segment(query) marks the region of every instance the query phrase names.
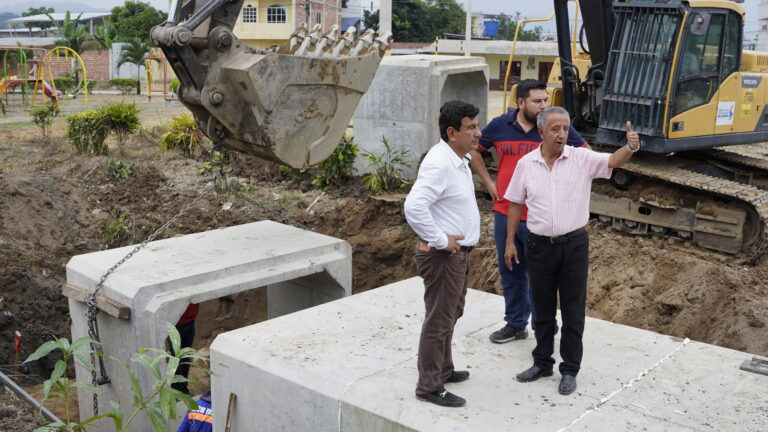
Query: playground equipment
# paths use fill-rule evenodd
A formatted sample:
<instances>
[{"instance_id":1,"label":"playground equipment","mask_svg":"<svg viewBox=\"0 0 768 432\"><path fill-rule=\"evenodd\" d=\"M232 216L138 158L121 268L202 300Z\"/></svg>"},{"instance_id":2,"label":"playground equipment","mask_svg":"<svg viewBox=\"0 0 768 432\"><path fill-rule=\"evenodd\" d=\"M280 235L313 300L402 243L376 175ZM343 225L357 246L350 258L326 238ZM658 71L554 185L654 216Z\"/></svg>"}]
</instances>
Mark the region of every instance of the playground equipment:
<instances>
[{"instance_id":1,"label":"playground equipment","mask_svg":"<svg viewBox=\"0 0 768 432\"><path fill-rule=\"evenodd\" d=\"M79 70L82 71L82 85L84 96L85 105L88 104L87 70L84 62L77 52L67 47L56 47L48 51L45 56L45 60L37 70L34 90L32 96L31 106L36 106L36 96L39 90L50 97L49 93L54 95L58 98L59 93L56 88L54 78L54 68L58 65L62 63L61 58L69 64L71 64L71 59L77 60L80 66Z\"/></svg>"},{"instance_id":2,"label":"playground equipment","mask_svg":"<svg viewBox=\"0 0 768 432\"><path fill-rule=\"evenodd\" d=\"M154 49L153 49L145 60L145 68L147 75L147 92L149 101L151 101L153 94L162 94L164 100L168 101L172 99L173 95L169 88L169 75L167 59L161 51L157 54L153 53ZM153 60L159 62L162 66L162 90L158 87L154 86L155 73L153 71L152 64Z\"/></svg>"},{"instance_id":3,"label":"playground equipment","mask_svg":"<svg viewBox=\"0 0 768 432\"><path fill-rule=\"evenodd\" d=\"M3 73L0 79L0 93L3 97L0 100L0 107L5 115L5 108L10 105L10 90L17 87L21 88L20 93L23 107L27 105L29 96L29 89L35 85L38 65L39 61L33 59L39 59L44 57L46 52L45 49L35 47L15 46L0 46L0 51L3 51ZM58 101L58 95L53 89L49 83L44 81L40 85L43 93L54 101ZM16 59L15 65L11 60Z\"/></svg>"}]
</instances>

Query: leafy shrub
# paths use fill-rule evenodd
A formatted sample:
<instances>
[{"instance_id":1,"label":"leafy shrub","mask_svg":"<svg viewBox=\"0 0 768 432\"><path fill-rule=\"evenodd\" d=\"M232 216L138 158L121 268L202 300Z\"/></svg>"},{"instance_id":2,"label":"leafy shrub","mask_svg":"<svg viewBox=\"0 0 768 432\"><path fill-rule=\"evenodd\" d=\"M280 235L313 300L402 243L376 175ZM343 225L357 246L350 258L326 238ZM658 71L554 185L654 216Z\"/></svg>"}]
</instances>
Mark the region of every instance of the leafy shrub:
<instances>
[{"instance_id":1,"label":"leafy shrub","mask_svg":"<svg viewBox=\"0 0 768 432\"><path fill-rule=\"evenodd\" d=\"M67 116L67 137L77 151L83 154L92 154L107 155L107 150L105 140L109 133L109 129L103 112L99 110L87 110L85 111Z\"/></svg>"},{"instance_id":2,"label":"leafy shrub","mask_svg":"<svg viewBox=\"0 0 768 432\"><path fill-rule=\"evenodd\" d=\"M109 161L106 166L107 172L108 177L113 180L125 180L133 175L134 164L129 166L120 161Z\"/></svg>"},{"instance_id":3,"label":"leafy shrub","mask_svg":"<svg viewBox=\"0 0 768 432\"><path fill-rule=\"evenodd\" d=\"M316 170L319 171L312 181L312 184L318 187L327 187L335 184L349 177L353 171L353 165L359 150L350 137L343 136L331 155L325 160L318 165Z\"/></svg>"},{"instance_id":4,"label":"leafy shrub","mask_svg":"<svg viewBox=\"0 0 768 432\"><path fill-rule=\"evenodd\" d=\"M50 136L50 130L54 117L60 116L60 106L56 103L51 103L36 107L30 112L33 119L33 123L40 128L43 139L47 141Z\"/></svg>"},{"instance_id":5,"label":"leafy shrub","mask_svg":"<svg viewBox=\"0 0 768 432\"><path fill-rule=\"evenodd\" d=\"M137 81L133 79L123 78L115 78L109 80L108 83L110 86L115 87L124 95L130 94L136 89L137 85Z\"/></svg>"},{"instance_id":6,"label":"leafy shrub","mask_svg":"<svg viewBox=\"0 0 768 432\"><path fill-rule=\"evenodd\" d=\"M369 162L367 167L372 169L372 172L364 177L363 180L366 188L376 193L386 192L406 186L409 182L403 178L403 171L411 166L410 161L410 151L407 149L395 149L390 145L384 136L381 141L385 147L385 152L379 155L365 151L363 155Z\"/></svg>"},{"instance_id":7,"label":"leafy shrub","mask_svg":"<svg viewBox=\"0 0 768 432\"><path fill-rule=\"evenodd\" d=\"M125 141L127 136L135 131L140 126L139 111L135 104L117 103L110 103L101 107L100 110L103 114L105 123L109 130L115 132L117 139L119 151L123 154Z\"/></svg>"},{"instance_id":8,"label":"leafy shrub","mask_svg":"<svg viewBox=\"0 0 768 432\"><path fill-rule=\"evenodd\" d=\"M55 423L36 429L36 431L84 431L94 422L103 418L110 418L113 422L115 432L134 430L128 426L141 414L146 415L155 431L167 431L172 419L176 419L176 403L181 400L190 409L198 409L197 403L189 396L171 387L172 383L189 381L175 373L179 364L187 363L202 370L207 374L211 374L210 370L199 365L196 361L207 363L208 359L192 348L181 348L180 335L174 325L166 323L173 355L160 350L143 348L131 357L131 362L140 365L154 376L156 380L151 387L151 392L144 394L137 374L130 365L112 357L108 359L122 363L129 376L132 386L134 411L127 417L118 403L110 401L111 411L86 419L81 419L80 423L72 422L70 412L67 408L62 423ZM77 396L77 389L81 388L98 394L98 388L89 383L70 379L68 375L68 364L76 362L90 370L94 370L95 366L88 359L93 352L89 345L94 341L87 337L82 337L70 343L65 337L44 343L23 362L26 363L38 360L55 351L60 351L61 359L56 361L51 377L43 383L44 398L43 404L50 399L59 398L68 406L68 400Z\"/></svg>"},{"instance_id":9,"label":"leafy shrub","mask_svg":"<svg viewBox=\"0 0 768 432\"><path fill-rule=\"evenodd\" d=\"M102 238L107 248L112 248L122 246L130 242L133 225L129 215L125 213L116 214L105 222Z\"/></svg>"},{"instance_id":10,"label":"leafy shrub","mask_svg":"<svg viewBox=\"0 0 768 432\"><path fill-rule=\"evenodd\" d=\"M169 84L168 89L172 92L178 94L178 90L180 83L181 82L177 79L173 79Z\"/></svg>"},{"instance_id":11,"label":"leafy shrub","mask_svg":"<svg viewBox=\"0 0 768 432\"><path fill-rule=\"evenodd\" d=\"M56 89L65 93L69 93L73 91L77 86L78 84L73 77L63 76L65 77L54 78L54 84Z\"/></svg>"},{"instance_id":12,"label":"leafy shrub","mask_svg":"<svg viewBox=\"0 0 768 432\"><path fill-rule=\"evenodd\" d=\"M163 150L167 151L173 149L181 150L185 155L199 156L205 152L202 146L202 132L199 130L195 121L189 114L183 114L173 118L171 122L169 131L164 134L160 139L160 144Z\"/></svg>"}]
</instances>

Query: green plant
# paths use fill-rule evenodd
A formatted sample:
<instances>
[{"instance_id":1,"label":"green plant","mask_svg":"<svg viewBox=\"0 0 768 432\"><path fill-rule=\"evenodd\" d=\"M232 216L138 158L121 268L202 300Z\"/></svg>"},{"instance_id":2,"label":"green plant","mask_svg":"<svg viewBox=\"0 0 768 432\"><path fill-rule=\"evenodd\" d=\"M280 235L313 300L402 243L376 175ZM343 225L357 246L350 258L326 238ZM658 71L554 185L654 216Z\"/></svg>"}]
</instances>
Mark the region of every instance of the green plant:
<instances>
[{"instance_id":1,"label":"green plant","mask_svg":"<svg viewBox=\"0 0 768 432\"><path fill-rule=\"evenodd\" d=\"M116 134L118 146L121 154L124 154L124 145L127 136L135 131L140 126L139 111L135 104L117 103L110 103L101 107L100 110L104 116L104 121L107 127Z\"/></svg>"},{"instance_id":2,"label":"green plant","mask_svg":"<svg viewBox=\"0 0 768 432\"><path fill-rule=\"evenodd\" d=\"M74 78L67 76L63 76L58 78L54 78L54 84L56 89L65 93L70 93L77 87L78 83Z\"/></svg>"},{"instance_id":3,"label":"green plant","mask_svg":"<svg viewBox=\"0 0 768 432\"><path fill-rule=\"evenodd\" d=\"M336 184L350 176L354 170L353 165L359 150L350 137L343 136L331 155L317 166L318 174L312 179L312 184L318 187L327 187Z\"/></svg>"},{"instance_id":4,"label":"green plant","mask_svg":"<svg viewBox=\"0 0 768 432\"><path fill-rule=\"evenodd\" d=\"M57 117L61 112L58 103L51 103L36 107L30 112L33 119L34 124L40 128L43 139L47 141L50 136L50 130L54 117Z\"/></svg>"},{"instance_id":5,"label":"green plant","mask_svg":"<svg viewBox=\"0 0 768 432\"><path fill-rule=\"evenodd\" d=\"M88 110L67 116L67 137L77 151L83 154L94 154L107 155L107 150L105 140L109 133L109 128L106 123L104 113L99 110Z\"/></svg>"},{"instance_id":6,"label":"green plant","mask_svg":"<svg viewBox=\"0 0 768 432\"><path fill-rule=\"evenodd\" d=\"M137 73L136 78L136 86L137 94L140 94L141 88L139 78L140 66L144 64L146 58L148 57L151 47L150 42L144 38L131 37L124 41L125 43L121 48L121 53L117 65L119 67L127 63L135 64Z\"/></svg>"},{"instance_id":7,"label":"green plant","mask_svg":"<svg viewBox=\"0 0 768 432\"><path fill-rule=\"evenodd\" d=\"M115 87L122 93L120 94L126 95L132 93L132 91L136 89L137 85L137 81L132 79L124 78L115 78L108 81L108 85Z\"/></svg>"},{"instance_id":8,"label":"green plant","mask_svg":"<svg viewBox=\"0 0 768 432\"><path fill-rule=\"evenodd\" d=\"M107 172L108 177L113 180L125 180L133 175L134 164L129 166L120 161L109 161L106 166Z\"/></svg>"},{"instance_id":9,"label":"green plant","mask_svg":"<svg viewBox=\"0 0 768 432\"><path fill-rule=\"evenodd\" d=\"M25 364L44 357L56 350L61 352L62 358L56 362L50 378L43 383L44 394L43 403L50 399L59 398L65 401L65 417L62 422L53 423L35 430L35 432L54 431L85 431L89 425L98 420L108 418L113 421L115 431L120 432L127 431L132 422L142 414L148 417L151 427L156 431L167 431L171 420L176 419L176 403L181 400L190 409L198 409L197 403L189 396L171 387L173 383L188 381L184 377L175 374L177 367L183 362L203 370L206 374L211 374L210 370L197 364L196 361L207 362L207 358L192 348L182 348L178 331L172 324L166 323L174 355L158 349L142 349L131 357L131 362L139 365L151 373L155 380L152 384L150 393L145 394L137 375L129 363L125 363L115 358L111 359L122 363L128 374L132 384L134 412L127 416L118 403L110 401L111 411L85 419L78 423L72 422L68 402L79 387L98 394L98 388L88 383L69 379L66 368L70 362L76 362L91 371L96 367L87 359L92 352L89 345L94 341L87 337L80 338L71 343L65 338L47 342L42 345L26 359Z\"/></svg>"},{"instance_id":10,"label":"green plant","mask_svg":"<svg viewBox=\"0 0 768 432\"><path fill-rule=\"evenodd\" d=\"M178 90L180 83L181 82L177 79L173 79L169 84L168 89L172 92L178 94Z\"/></svg>"},{"instance_id":11,"label":"green plant","mask_svg":"<svg viewBox=\"0 0 768 432\"><path fill-rule=\"evenodd\" d=\"M104 231L102 238L107 248L112 248L124 245L130 241L133 225L133 223L129 215L125 213L121 213L115 215L105 222Z\"/></svg>"},{"instance_id":12,"label":"green plant","mask_svg":"<svg viewBox=\"0 0 768 432\"><path fill-rule=\"evenodd\" d=\"M403 171L411 166L410 160L411 155L409 150L403 148L395 149L391 146L386 138L383 136L381 141L385 147L385 151L379 155L366 151L362 154L369 162L367 166L373 171L367 175L363 179L366 188L376 193L386 192L406 186L409 182L403 177Z\"/></svg>"},{"instance_id":13,"label":"green plant","mask_svg":"<svg viewBox=\"0 0 768 432\"><path fill-rule=\"evenodd\" d=\"M160 139L160 144L163 150L167 151L173 149L177 149L188 155L195 156L199 156L203 154L204 150L201 144L202 140L202 134L193 118L188 114L183 114L173 118L170 125L169 131L164 134Z\"/></svg>"}]
</instances>

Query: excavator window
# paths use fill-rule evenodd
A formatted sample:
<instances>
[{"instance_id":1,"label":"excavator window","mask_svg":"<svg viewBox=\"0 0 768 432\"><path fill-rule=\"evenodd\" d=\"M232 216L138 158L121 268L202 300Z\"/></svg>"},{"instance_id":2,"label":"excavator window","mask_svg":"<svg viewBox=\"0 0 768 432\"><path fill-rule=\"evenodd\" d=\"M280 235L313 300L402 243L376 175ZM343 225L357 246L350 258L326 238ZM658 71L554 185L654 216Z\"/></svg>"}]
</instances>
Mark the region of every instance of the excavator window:
<instances>
[{"instance_id":1,"label":"excavator window","mask_svg":"<svg viewBox=\"0 0 768 432\"><path fill-rule=\"evenodd\" d=\"M723 62L720 77L720 82L724 81L731 74L738 71L740 66L741 26L740 18L731 10L727 17L727 22L723 47Z\"/></svg>"},{"instance_id":2,"label":"excavator window","mask_svg":"<svg viewBox=\"0 0 768 432\"><path fill-rule=\"evenodd\" d=\"M692 15L689 21L689 30L684 42L681 52L679 79L675 94L673 116L708 102L716 92L721 79L721 51L726 14L720 14L700 12Z\"/></svg>"}]
</instances>

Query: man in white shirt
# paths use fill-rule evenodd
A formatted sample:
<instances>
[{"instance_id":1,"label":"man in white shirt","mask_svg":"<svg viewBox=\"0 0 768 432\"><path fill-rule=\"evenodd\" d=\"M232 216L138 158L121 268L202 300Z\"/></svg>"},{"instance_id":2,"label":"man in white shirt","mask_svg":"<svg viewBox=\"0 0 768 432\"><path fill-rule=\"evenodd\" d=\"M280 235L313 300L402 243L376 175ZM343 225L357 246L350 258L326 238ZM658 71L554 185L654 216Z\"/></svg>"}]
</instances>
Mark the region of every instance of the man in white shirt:
<instances>
[{"instance_id":1,"label":"man in white shirt","mask_svg":"<svg viewBox=\"0 0 768 432\"><path fill-rule=\"evenodd\" d=\"M465 404L466 400L445 390L444 384L461 382L469 378L469 372L454 370L451 352L451 340L456 322L463 312L470 267L470 253L479 240L480 220L469 163L469 151L476 150L481 134L477 117L480 109L466 102L452 101L444 104L440 111L439 124L441 141L431 148L423 160L415 183L405 202L405 215L409 224L419 237L415 259L418 273L424 280L425 291L424 298L426 312L419 343L418 362L419 380L416 389L416 398L443 406L457 407Z\"/></svg>"}]
</instances>

